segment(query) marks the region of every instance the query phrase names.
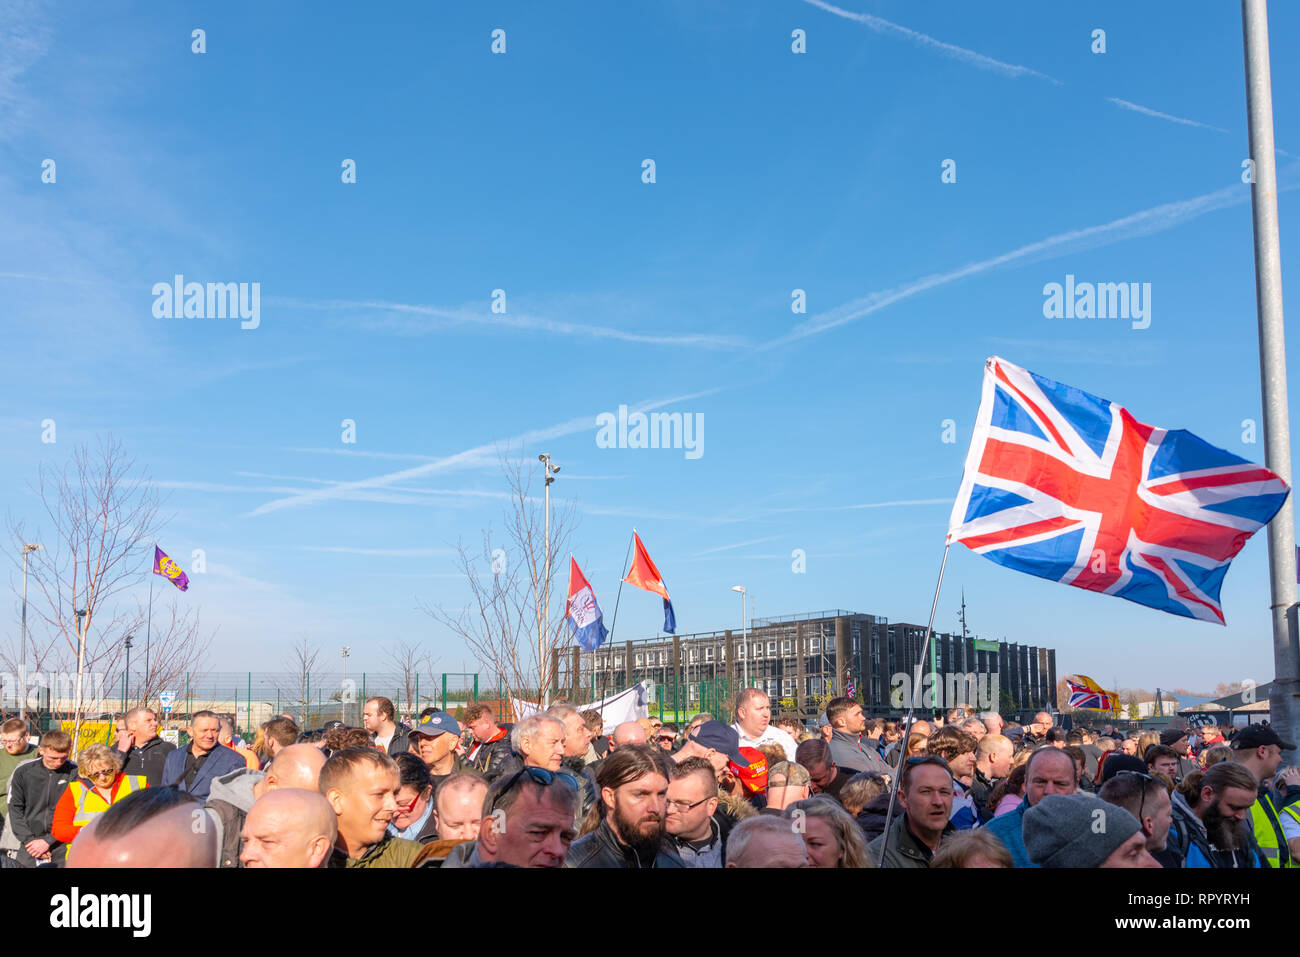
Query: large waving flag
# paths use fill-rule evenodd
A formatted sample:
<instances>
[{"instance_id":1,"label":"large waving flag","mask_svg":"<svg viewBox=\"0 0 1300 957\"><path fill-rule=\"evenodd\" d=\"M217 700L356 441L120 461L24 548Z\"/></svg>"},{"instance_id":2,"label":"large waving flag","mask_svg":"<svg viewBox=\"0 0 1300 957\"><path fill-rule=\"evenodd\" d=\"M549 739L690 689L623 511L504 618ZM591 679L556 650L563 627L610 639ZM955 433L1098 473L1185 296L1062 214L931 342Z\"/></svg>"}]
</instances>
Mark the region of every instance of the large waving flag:
<instances>
[{"instance_id":1,"label":"large waving flag","mask_svg":"<svg viewBox=\"0 0 1300 957\"><path fill-rule=\"evenodd\" d=\"M599 647L604 641L608 633L603 623L603 615L591 587L585 578L575 559L571 555L571 562L566 615L574 631L577 642L583 650L592 651Z\"/></svg>"},{"instance_id":2,"label":"large waving flag","mask_svg":"<svg viewBox=\"0 0 1300 957\"><path fill-rule=\"evenodd\" d=\"M187 591L189 581L186 575L176 563L159 548L155 545L155 560L153 568L153 573L161 575L171 581L180 591Z\"/></svg>"},{"instance_id":3,"label":"large waving flag","mask_svg":"<svg viewBox=\"0 0 1300 957\"><path fill-rule=\"evenodd\" d=\"M1077 710L1088 710L1110 712L1117 710L1118 696L1112 692L1105 691L1090 677L1083 675L1072 675L1064 678L1070 693L1068 706Z\"/></svg>"},{"instance_id":4,"label":"large waving flag","mask_svg":"<svg viewBox=\"0 0 1300 957\"><path fill-rule=\"evenodd\" d=\"M638 534L634 531L634 556L630 570L623 581L634 586L662 596L665 610L664 632L675 634L676 625L674 611L665 585L659 571L649 556Z\"/></svg>"},{"instance_id":5,"label":"large waving flag","mask_svg":"<svg viewBox=\"0 0 1300 957\"><path fill-rule=\"evenodd\" d=\"M1167 430L1143 424L1118 404L1039 376L993 356L986 361L982 397L963 476L950 521L949 542L959 542L999 564L1051 580L1123 598L1170 613L1224 624L1219 591L1230 562L1251 536L1277 513L1290 489L1276 474L1208 443L1185 430Z\"/></svg>"}]
</instances>

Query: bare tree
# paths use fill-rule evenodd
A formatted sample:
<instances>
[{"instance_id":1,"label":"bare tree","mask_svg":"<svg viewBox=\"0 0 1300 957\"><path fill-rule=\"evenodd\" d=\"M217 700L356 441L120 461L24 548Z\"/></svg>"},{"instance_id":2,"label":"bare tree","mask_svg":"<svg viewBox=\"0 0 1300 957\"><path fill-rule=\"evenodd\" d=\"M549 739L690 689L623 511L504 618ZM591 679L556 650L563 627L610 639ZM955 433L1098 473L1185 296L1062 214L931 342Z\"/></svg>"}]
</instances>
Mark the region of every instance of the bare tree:
<instances>
[{"instance_id":1,"label":"bare tree","mask_svg":"<svg viewBox=\"0 0 1300 957\"><path fill-rule=\"evenodd\" d=\"M191 685L196 684L203 674L203 667L215 634L202 631L199 610L193 607L182 609L179 599L173 596L164 607L155 603L151 623L145 623L143 609L134 630L133 648L141 670L135 671L127 692L128 701L147 704L158 699L164 690L178 692L188 678ZM139 640L141 632L146 630L149 652L146 665L142 654L145 645Z\"/></svg>"},{"instance_id":2,"label":"bare tree","mask_svg":"<svg viewBox=\"0 0 1300 957\"><path fill-rule=\"evenodd\" d=\"M419 710L416 700L420 672L430 661L429 655L416 642L398 641L393 646L383 649L385 661L398 673L402 688L406 710L413 713ZM403 711L402 700L395 704L399 718Z\"/></svg>"},{"instance_id":3,"label":"bare tree","mask_svg":"<svg viewBox=\"0 0 1300 957\"><path fill-rule=\"evenodd\" d=\"M85 676L88 671L100 680L91 682L92 696L103 700L102 677L117 666L124 653L123 640L136 623L137 610L124 607L121 599L149 573L148 550L160 528L158 496L146 478L135 474L134 461L125 455L121 446L110 437L100 441L96 450L83 445L74 449L71 461L60 468L41 465L37 484L31 488L44 513L44 527L29 532L25 522L10 519L9 530L16 546L35 539L46 547L30 555L29 578L39 597L33 608L45 632L44 640L36 638L34 647L39 660L67 671L75 661L75 687L73 691L74 741L78 741L86 697Z\"/></svg>"},{"instance_id":4,"label":"bare tree","mask_svg":"<svg viewBox=\"0 0 1300 957\"><path fill-rule=\"evenodd\" d=\"M299 715L299 727L305 729L309 726L310 703L312 683L312 673L316 667L320 652L319 648L312 645L306 636L301 636L290 649L287 661L287 685L282 685L279 689L287 698L285 712L290 713L296 708Z\"/></svg>"},{"instance_id":5,"label":"bare tree","mask_svg":"<svg viewBox=\"0 0 1300 957\"><path fill-rule=\"evenodd\" d=\"M482 531L481 552L457 543L457 564L470 590L470 604L453 612L439 606L422 608L464 642L484 667L502 678L508 697L542 701L554 692L552 671L565 632L563 590L556 602L555 580L568 572L562 556L567 556L576 521L576 510L572 503L552 502L549 544L546 540L543 500L529 493L535 486L536 468L509 457L508 452L501 454L501 466L512 499L505 513L504 536L495 541L490 529Z\"/></svg>"}]
</instances>

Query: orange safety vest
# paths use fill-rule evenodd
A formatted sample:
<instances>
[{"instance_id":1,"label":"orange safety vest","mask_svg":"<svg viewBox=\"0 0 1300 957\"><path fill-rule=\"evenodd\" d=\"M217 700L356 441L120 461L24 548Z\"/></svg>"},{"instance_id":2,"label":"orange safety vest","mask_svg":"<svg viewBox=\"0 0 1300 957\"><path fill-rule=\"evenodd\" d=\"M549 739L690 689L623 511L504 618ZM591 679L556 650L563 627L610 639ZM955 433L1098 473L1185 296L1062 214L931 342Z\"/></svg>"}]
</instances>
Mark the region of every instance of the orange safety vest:
<instances>
[{"instance_id":1,"label":"orange safety vest","mask_svg":"<svg viewBox=\"0 0 1300 957\"><path fill-rule=\"evenodd\" d=\"M98 791L79 778L68 785L76 808L72 824L80 829L90 822L94 817L106 810L113 803L129 794L147 788L147 778L142 775L120 775L110 793L110 798L107 802Z\"/></svg>"}]
</instances>

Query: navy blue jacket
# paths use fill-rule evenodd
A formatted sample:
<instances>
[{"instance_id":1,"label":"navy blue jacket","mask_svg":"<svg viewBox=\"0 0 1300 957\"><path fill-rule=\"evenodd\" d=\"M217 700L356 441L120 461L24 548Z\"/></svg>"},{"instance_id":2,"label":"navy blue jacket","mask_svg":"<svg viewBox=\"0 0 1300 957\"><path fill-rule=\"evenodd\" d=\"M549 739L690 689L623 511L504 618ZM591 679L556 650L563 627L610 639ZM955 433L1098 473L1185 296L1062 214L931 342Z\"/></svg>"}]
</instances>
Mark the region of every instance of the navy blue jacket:
<instances>
[{"instance_id":1,"label":"navy blue jacket","mask_svg":"<svg viewBox=\"0 0 1300 957\"><path fill-rule=\"evenodd\" d=\"M192 787L187 787L184 780L186 763L191 747L178 748L166 756L162 777L162 786L173 786L182 791L188 791L202 802L206 802L214 779L235 770L247 767L244 757L232 749L218 744L209 755L197 773Z\"/></svg>"}]
</instances>

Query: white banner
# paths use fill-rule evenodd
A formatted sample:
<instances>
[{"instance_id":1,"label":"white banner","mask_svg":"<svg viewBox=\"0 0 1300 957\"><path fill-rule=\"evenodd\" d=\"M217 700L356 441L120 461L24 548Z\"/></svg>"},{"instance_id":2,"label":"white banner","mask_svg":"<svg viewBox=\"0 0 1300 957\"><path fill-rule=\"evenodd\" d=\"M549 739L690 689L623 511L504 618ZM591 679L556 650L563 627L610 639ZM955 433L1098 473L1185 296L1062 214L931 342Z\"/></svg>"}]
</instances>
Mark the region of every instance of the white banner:
<instances>
[{"instance_id":1,"label":"white banner","mask_svg":"<svg viewBox=\"0 0 1300 957\"><path fill-rule=\"evenodd\" d=\"M613 728L621 723L648 717L648 682L643 681L625 691L596 703L584 705L575 705L580 711L596 710L601 713L607 733L612 733ZM511 699L515 714L520 721L537 713L541 709L537 703L515 699Z\"/></svg>"}]
</instances>

